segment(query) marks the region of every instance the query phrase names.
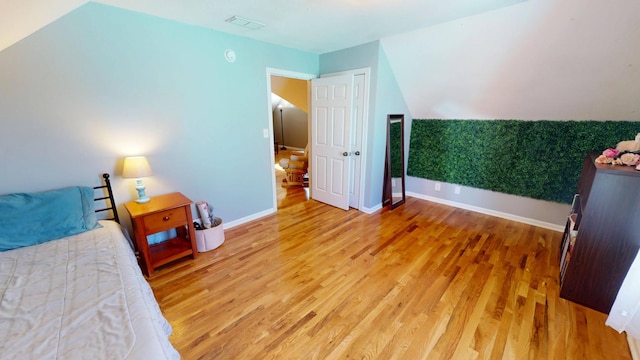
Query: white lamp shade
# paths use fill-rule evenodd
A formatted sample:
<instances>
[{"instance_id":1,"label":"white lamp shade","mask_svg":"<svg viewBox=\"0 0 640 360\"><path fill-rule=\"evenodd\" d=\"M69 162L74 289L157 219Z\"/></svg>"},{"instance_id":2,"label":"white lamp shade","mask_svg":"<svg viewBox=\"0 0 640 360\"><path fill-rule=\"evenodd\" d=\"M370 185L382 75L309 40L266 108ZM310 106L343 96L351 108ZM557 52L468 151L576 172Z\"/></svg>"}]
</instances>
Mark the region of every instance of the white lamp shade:
<instances>
[{"instance_id":1,"label":"white lamp shade","mask_svg":"<svg viewBox=\"0 0 640 360\"><path fill-rule=\"evenodd\" d=\"M122 176L125 178L140 178L150 176L152 175L152 171L150 166L145 156L136 156L134 157L126 157L124 160L123 171Z\"/></svg>"}]
</instances>

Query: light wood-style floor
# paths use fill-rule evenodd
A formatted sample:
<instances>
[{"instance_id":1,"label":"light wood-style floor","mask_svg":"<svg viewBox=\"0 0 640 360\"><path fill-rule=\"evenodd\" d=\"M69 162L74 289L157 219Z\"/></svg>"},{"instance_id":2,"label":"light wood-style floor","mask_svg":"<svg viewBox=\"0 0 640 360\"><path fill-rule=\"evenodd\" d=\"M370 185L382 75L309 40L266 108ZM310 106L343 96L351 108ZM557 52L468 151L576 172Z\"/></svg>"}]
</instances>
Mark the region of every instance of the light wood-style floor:
<instances>
[{"instance_id":1,"label":"light wood-style floor","mask_svg":"<svg viewBox=\"0 0 640 360\"><path fill-rule=\"evenodd\" d=\"M288 148L284 150L279 150L275 157L276 190L277 208L280 209L309 200L309 190L307 187L295 186L282 186L283 182L282 182L285 178L285 172L279 165L279 160L283 158L288 158L292 152L299 151L297 150Z\"/></svg>"},{"instance_id":2,"label":"light wood-style floor","mask_svg":"<svg viewBox=\"0 0 640 360\"><path fill-rule=\"evenodd\" d=\"M196 260L185 259L161 269L149 280L163 312L175 330L170 339L184 359L631 359L625 337L604 325L606 315L558 298L558 253L560 233L412 198L394 211L383 210L371 215L353 210L346 212L291 193L300 199L279 206L277 213L226 231L226 241L220 248L200 255Z\"/></svg>"}]
</instances>

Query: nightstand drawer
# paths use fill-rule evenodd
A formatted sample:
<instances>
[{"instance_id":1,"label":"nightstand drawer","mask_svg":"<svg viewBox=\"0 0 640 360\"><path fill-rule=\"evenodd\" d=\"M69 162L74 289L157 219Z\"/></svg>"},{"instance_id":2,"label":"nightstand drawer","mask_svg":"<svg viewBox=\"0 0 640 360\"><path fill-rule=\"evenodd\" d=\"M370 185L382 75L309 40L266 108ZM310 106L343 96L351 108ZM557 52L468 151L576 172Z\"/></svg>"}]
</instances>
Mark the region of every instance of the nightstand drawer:
<instances>
[{"instance_id":1,"label":"nightstand drawer","mask_svg":"<svg viewBox=\"0 0 640 360\"><path fill-rule=\"evenodd\" d=\"M148 234L155 233L171 229L189 224L184 207L173 209L168 210L145 216L143 219L145 229Z\"/></svg>"}]
</instances>

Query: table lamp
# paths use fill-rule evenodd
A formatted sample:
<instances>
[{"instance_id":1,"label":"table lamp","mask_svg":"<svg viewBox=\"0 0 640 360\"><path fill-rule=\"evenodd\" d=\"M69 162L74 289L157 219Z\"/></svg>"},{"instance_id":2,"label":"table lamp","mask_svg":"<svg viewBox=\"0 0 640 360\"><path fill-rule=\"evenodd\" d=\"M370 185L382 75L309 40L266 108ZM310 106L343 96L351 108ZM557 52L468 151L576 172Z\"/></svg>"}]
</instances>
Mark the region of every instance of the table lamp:
<instances>
[{"instance_id":1,"label":"table lamp","mask_svg":"<svg viewBox=\"0 0 640 360\"><path fill-rule=\"evenodd\" d=\"M137 156L133 157L127 157L124 159L123 172L122 174L123 178L136 178L136 189L138 193L138 199L135 201L138 203L146 203L150 201L150 198L146 196L145 192L145 188L146 188L142 182L142 177L147 177L152 175L152 171L146 157L142 156Z\"/></svg>"}]
</instances>

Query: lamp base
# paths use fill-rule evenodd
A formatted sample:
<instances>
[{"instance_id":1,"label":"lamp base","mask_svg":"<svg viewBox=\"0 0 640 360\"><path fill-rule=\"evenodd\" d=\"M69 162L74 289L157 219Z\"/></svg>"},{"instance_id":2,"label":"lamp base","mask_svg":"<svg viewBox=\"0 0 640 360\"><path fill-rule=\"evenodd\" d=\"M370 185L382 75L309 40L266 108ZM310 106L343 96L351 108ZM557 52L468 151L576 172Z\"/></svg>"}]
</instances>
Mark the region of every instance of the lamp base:
<instances>
[{"instance_id":1,"label":"lamp base","mask_svg":"<svg viewBox=\"0 0 640 360\"><path fill-rule=\"evenodd\" d=\"M144 203L148 203L151 199L147 196L146 195L145 190L146 188L141 179L136 179L136 189L138 193L138 198L136 202L141 204Z\"/></svg>"},{"instance_id":2,"label":"lamp base","mask_svg":"<svg viewBox=\"0 0 640 360\"><path fill-rule=\"evenodd\" d=\"M146 196L144 198L140 198L136 199L136 202L141 204L144 203L148 203L150 200L150 198Z\"/></svg>"}]
</instances>

